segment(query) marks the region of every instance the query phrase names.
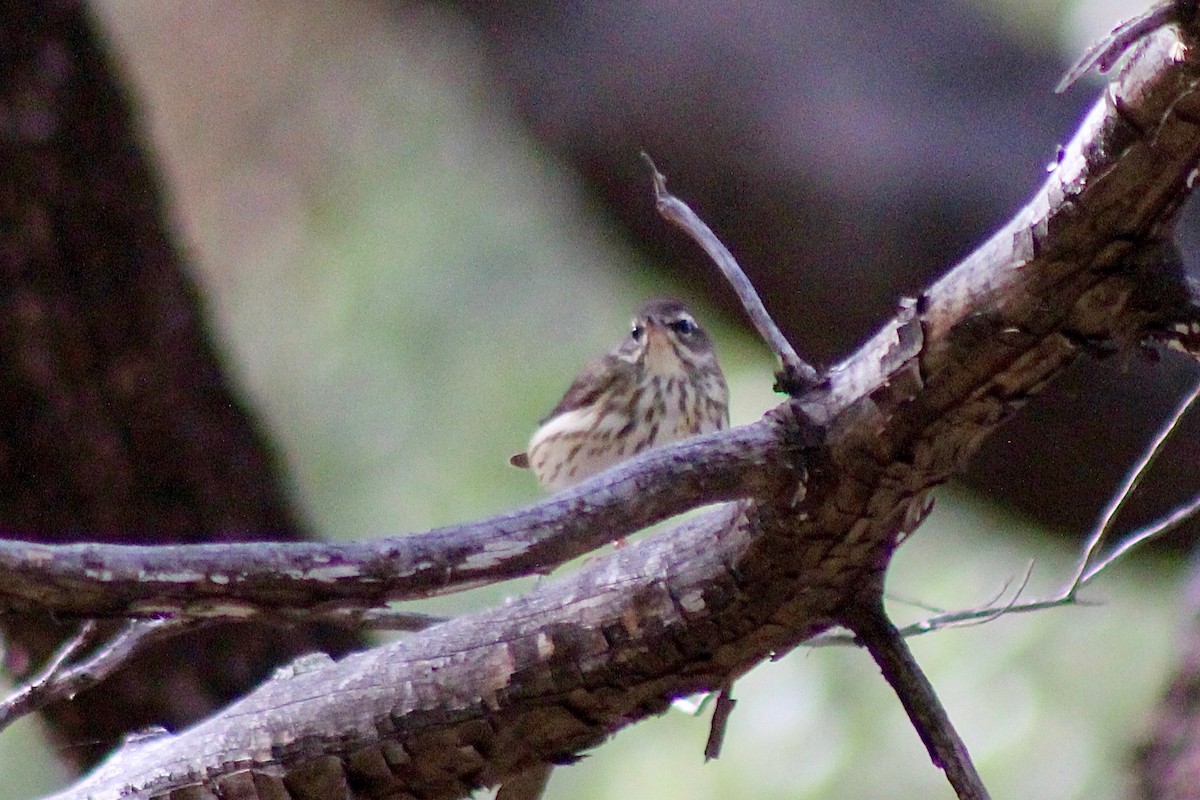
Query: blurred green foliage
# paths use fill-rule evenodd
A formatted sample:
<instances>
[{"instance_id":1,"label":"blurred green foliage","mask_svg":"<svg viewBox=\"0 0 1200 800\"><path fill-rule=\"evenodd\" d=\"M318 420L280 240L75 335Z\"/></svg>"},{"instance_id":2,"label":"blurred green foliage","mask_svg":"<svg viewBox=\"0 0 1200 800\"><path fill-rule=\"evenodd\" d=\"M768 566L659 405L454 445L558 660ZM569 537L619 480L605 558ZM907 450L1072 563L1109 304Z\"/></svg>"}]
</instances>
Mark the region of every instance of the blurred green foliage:
<instances>
[{"instance_id":1,"label":"blurred green foliage","mask_svg":"<svg viewBox=\"0 0 1200 800\"><path fill-rule=\"evenodd\" d=\"M368 5L251 4L105 1L95 6L134 85L181 236L196 269L231 373L280 445L297 500L321 536L344 538L396 534L494 513L537 498L531 477L505 465L583 362L620 338L631 310L648 294L688 294L687 286L665 285L612 234L571 176L537 150L505 110L468 33L440 11ZM1088 594L1106 604L1021 616L919 638L913 644L996 797L1120 798L1129 755L1168 666L1181 569L1153 559L1123 567ZM552 781L549 798L715 798L952 797L867 655L850 649L800 650L743 678L721 760L701 763L708 722L676 712L631 728ZM1036 558L1033 596L1065 579L1072 557L1016 518L949 490L930 520L901 550L889 579L896 594L952 609L984 603ZM702 307L696 311L712 330L732 385L735 423L752 420L772 404L770 359L760 346ZM0 734L0 797L33 798L61 780L31 720ZM522 590L522 583L439 600L426 606L454 613ZM920 614L896 602L900 620Z\"/></svg>"}]
</instances>

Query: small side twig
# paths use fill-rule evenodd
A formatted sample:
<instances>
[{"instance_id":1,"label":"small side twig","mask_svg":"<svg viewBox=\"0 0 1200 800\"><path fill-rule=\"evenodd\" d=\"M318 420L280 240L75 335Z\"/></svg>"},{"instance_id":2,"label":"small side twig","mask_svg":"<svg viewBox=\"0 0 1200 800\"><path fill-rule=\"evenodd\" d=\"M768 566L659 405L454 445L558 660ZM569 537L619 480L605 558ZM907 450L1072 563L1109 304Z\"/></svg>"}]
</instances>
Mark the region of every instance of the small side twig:
<instances>
[{"instance_id":1,"label":"small side twig","mask_svg":"<svg viewBox=\"0 0 1200 800\"><path fill-rule=\"evenodd\" d=\"M914 608L933 614L942 614L947 613L947 609L924 601L916 598L891 592L885 592L884 596L887 601L908 606ZM999 600L1000 593L990 602L994 603ZM1002 592L1007 590L1008 582L1006 582L1002 588Z\"/></svg>"},{"instance_id":2,"label":"small side twig","mask_svg":"<svg viewBox=\"0 0 1200 800\"><path fill-rule=\"evenodd\" d=\"M843 620L868 650L897 695L935 765L943 771L960 800L987 800L989 795L971 760L968 750L954 728L932 686L909 650L905 639L887 617L881 601L870 606L854 610Z\"/></svg>"},{"instance_id":3,"label":"small side twig","mask_svg":"<svg viewBox=\"0 0 1200 800\"><path fill-rule=\"evenodd\" d=\"M215 621L181 617L149 620L130 620L90 656L74 664L70 663L100 640L100 627L94 619L84 622L77 633L60 648L35 675L0 701L0 731L20 718L43 708L58 700L71 697L103 680L135 654L150 644ZM319 618L353 627L398 631L417 631L445 622L446 618L389 608L371 609L343 609L315 615Z\"/></svg>"},{"instance_id":4,"label":"small side twig","mask_svg":"<svg viewBox=\"0 0 1200 800\"><path fill-rule=\"evenodd\" d=\"M983 606L966 612L950 612L940 615L944 621L940 627L976 625L986 623L1012 612L1018 605L1018 601L1027 587L1033 571L1034 562L1030 561L1010 600L1006 603L999 605L999 596ZM916 632L926 632L935 628L923 628L919 622L914 628ZM1010 582L1006 581L1001 594L1007 590ZM903 636L907 628L900 630Z\"/></svg>"},{"instance_id":5,"label":"small side twig","mask_svg":"<svg viewBox=\"0 0 1200 800\"><path fill-rule=\"evenodd\" d=\"M1111 552L1088 568L1079 578L1078 583L1072 587L1075 591L1092 580L1104 570L1136 547L1171 530L1200 511L1200 494L1190 501L1177 508L1168 515L1136 532L1125 539ZM1073 590L1070 597L1075 598Z\"/></svg>"},{"instance_id":6,"label":"small side twig","mask_svg":"<svg viewBox=\"0 0 1200 800\"><path fill-rule=\"evenodd\" d=\"M41 669L28 678L22 686L12 692L0 705L0 720L4 720L3 711L11 703L30 702L19 698L31 698L35 700L60 673L64 665L95 642L98 623L94 620L84 620L74 635L62 643L58 650L49 657Z\"/></svg>"},{"instance_id":7,"label":"small side twig","mask_svg":"<svg viewBox=\"0 0 1200 800\"><path fill-rule=\"evenodd\" d=\"M1186 414L1200 399L1199 383L1179 404L1152 441L1145 454L1130 471L1104 511L1084 547L1070 581L1056 596L1023 602L1017 601L1027 585L1032 571L1032 563L1013 596L1007 603L1000 604L997 599L978 608L939 613L899 629L901 635L907 638L951 627L977 624L1015 613L1025 613L1085 603L1079 597L1079 591L1138 546L1163 535L1200 512L1200 494L1158 519L1127 536L1108 554L1100 556L1101 547L1108 537L1119 513ZM827 633L805 642L806 647L859 646L854 637L836 633Z\"/></svg>"},{"instance_id":8,"label":"small side twig","mask_svg":"<svg viewBox=\"0 0 1200 800\"><path fill-rule=\"evenodd\" d=\"M777 375L777 389L793 396L821 383L821 378L816 369L801 359L768 313L757 292L732 254L708 226L688 205L667 191L665 179L647 153L640 154L651 169L657 210L663 218L680 228L705 250L733 288L759 334L781 361L781 370Z\"/></svg>"},{"instance_id":9,"label":"small side twig","mask_svg":"<svg viewBox=\"0 0 1200 800\"><path fill-rule=\"evenodd\" d=\"M899 628L902 637L908 638L952 627L964 627L988 622L1010 613L1046 608L1061 604L1060 600L1017 603L1027 586L1035 563L1031 561L1008 602L1000 603L1001 598L1007 593L1012 580L1007 580L996 595L984 604L970 609L951 611L903 599L897 601L933 612L932 616ZM812 638L804 643L805 647L812 649L837 646L860 647L862 642L856 637L836 632L830 632ZM884 594L887 599L897 599Z\"/></svg>"},{"instance_id":10,"label":"small side twig","mask_svg":"<svg viewBox=\"0 0 1200 800\"><path fill-rule=\"evenodd\" d=\"M60 699L71 697L104 679L136 652L151 642L180 632L183 628L198 624L166 619L158 620L129 622L105 644L84 660L68 667L68 662L95 642L98 628L94 620L84 623L77 634L64 644L35 676L0 701L0 731L22 717L39 710Z\"/></svg>"},{"instance_id":11,"label":"small side twig","mask_svg":"<svg viewBox=\"0 0 1200 800\"><path fill-rule=\"evenodd\" d=\"M1099 549L1108 536L1118 514L1162 450L1163 446L1176 429L1182 419L1200 397L1199 383L1178 405L1163 427L1158 432L1147 451L1127 475L1125 480L1104 511L1095 529L1089 538L1075 570L1072 582L1067 594L1072 596L1084 582L1085 576L1099 574L1099 570L1091 569ZM1148 537L1137 533L1133 538L1143 541ZM1105 566L1112 561L1106 558ZM1128 552L1126 547L1122 552Z\"/></svg>"},{"instance_id":12,"label":"small side twig","mask_svg":"<svg viewBox=\"0 0 1200 800\"><path fill-rule=\"evenodd\" d=\"M736 700L732 696L732 684L728 684L718 691L710 723L710 731L704 751L705 761L707 762L719 758L723 743L728 720L736 704Z\"/></svg>"}]
</instances>

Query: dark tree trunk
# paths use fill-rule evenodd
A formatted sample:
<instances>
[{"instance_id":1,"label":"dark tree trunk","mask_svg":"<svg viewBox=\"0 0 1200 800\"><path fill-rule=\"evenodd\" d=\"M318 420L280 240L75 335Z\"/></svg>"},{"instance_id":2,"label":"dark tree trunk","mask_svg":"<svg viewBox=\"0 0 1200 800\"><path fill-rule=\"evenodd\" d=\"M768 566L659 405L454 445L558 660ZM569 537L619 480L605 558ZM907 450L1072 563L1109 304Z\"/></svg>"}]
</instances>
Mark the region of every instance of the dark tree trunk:
<instances>
[{"instance_id":1,"label":"dark tree trunk","mask_svg":"<svg viewBox=\"0 0 1200 800\"><path fill-rule=\"evenodd\" d=\"M195 291L172 240L152 167L144 160L131 111L80 2L0 2L0 477L0 531L4 536L46 541L97 540L148 543L307 537L280 485L278 465L265 437L220 370ZM262 680L273 665L307 651L345 652L359 641L343 631L316 626L285 630L256 624L213 628L160 645L95 690L46 714L66 756L78 767L91 763L128 730L152 724L176 727L207 714ZM18 673L41 662L68 630L46 618L5 618L8 669Z\"/></svg>"}]
</instances>

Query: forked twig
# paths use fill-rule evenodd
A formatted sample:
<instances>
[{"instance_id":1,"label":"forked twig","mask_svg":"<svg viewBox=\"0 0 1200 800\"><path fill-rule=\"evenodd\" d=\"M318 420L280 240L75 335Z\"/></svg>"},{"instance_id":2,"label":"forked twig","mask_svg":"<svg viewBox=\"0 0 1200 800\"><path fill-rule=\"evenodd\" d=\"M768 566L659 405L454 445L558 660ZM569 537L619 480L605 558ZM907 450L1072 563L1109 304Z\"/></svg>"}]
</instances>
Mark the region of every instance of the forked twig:
<instances>
[{"instance_id":1,"label":"forked twig","mask_svg":"<svg viewBox=\"0 0 1200 800\"><path fill-rule=\"evenodd\" d=\"M1071 585L1066 594L1072 596L1083 583L1085 576L1094 577L1101 570L1089 570L1096 554L1110 532L1117 515L1141 481L1148 469L1160 453L1165 443L1177 428L1182 419L1200 396L1200 383L1177 406L1165 425L1159 430L1150 447L1141 459L1127 475L1124 482L1103 513L1097 526L1089 538L1075 571ZM1126 539L1143 541L1150 537L1140 532ZM1169 524L1152 534L1157 535L1179 521ZM1111 558L1105 560L1104 566L1111 562ZM1127 552L1127 547L1120 552Z\"/></svg>"},{"instance_id":2,"label":"forked twig","mask_svg":"<svg viewBox=\"0 0 1200 800\"><path fill-rule=\"evenodd\" d=\"M1144 455L1130 472L1104 511L1095 529L1088 539L1069 583L1056 596L1017 603L1027 585L1032 571L1032 561L1011 600L1003 605L993 601L975 609L939 613L899 629L901 635L907 638L951 627L978 624L1011 614L1032 612L1072 605L1087 604L1078 597L1079 591L1136 547L1168 532L1200 512L1200 494L1160 518L1125 537L1111 552L1101 558L1097 556L1119 513L1186 414L1200 399L1200 383L1184 399L1158 432ZM811 639L805 643L805 647L856 646L860 644L854 637L836 633L828 633Z\"/></svg>"},{"instance_id":3,"label":"forked twig","mask_svg":"<svg viewBox=\"0 0 1200 800\"><path fill-rule=\"evenodd\" d=\"M1076 588L1089 582L1109 566L1134 548L1174 528L1200 511L1200 495L1196 495L1191 501L1182 505L1166 516L1126 538L1106 556L1089 568L1080 578Z\"/></svg>"},{"instance_id":4,"label":"forked twig","mask_svg":"<svg viewBox=\"0 0 1200 800\"><path fill-rule=\"evenodd\" d=\"M96 620L86 620L79 627L78 631L71 637L62 643L58 650L49 657L44 665L20 687L9 695L0 705L0 730L6 725L9 703L30 702L19 698L29 697L36 698L60 673L64 665L94 642L98 626Z\"/></svg>"},{"instance_id":5,"label":"forked twig","mask_svg":"<svg viewBox=\"0 0 1200 800\"><path fill-rule=\"evenodd\" d=\"M183 628L200 624L178 620L162 619L130 621L105 644L84 660L68 667L68 662L94 642L97 637L98 625L93 621L84 622L77 634L64 644L35 676L0 701L0 731L21 717L38 710L57 700L70 697L98 683L127 661L130 656L151 642L180 632Z\"/></svg>"},{"instance_id":6,"label":"forked twig","mask_svg":"<svg viewBox=\"0 0 1200 800\"><path fill-rule=\"evenodd\" d=\"M94 620L84 622L77 633L62 645L35 675L0 701L0 731L24 716L37 711L60 699L71 697L103 680L135 654L151 643L205 625L210 621L191 618L174 617L152 620L131 620L109 638L107 642L84 660L71 664L74 659L100 640L98 623ZM398 631L417 631L445 622L447 618L390 608L343 609L315 615L332 623L358 628Z\"/></svg>"},{"instance_id":7,"label":"forked twig","mask_svg":"<svg viewBox=\"0 0 1200 800\"><path fill-rule=\"evenodd\" d=\"M942 627L962 627L986 623L1012 612L1018 607L1018 601L1027 587L1033 571L1034 563L1031 559L1010 600L1003 604L998 604L999 596L979 608L956 612L944 612L938 616L940 624L934 628L927 619L900 629L902 635L909 636L930 632ZM1001 590L1001 595L1007 590L1010 581L1006 581Z\"/></svg>"},{"instance_id":8,"label":"forked twig","mask_svg":"<svg viewBox=\"0 0 1200 800\"><path fill-rule=\"evenodd\" d=\"M801 359L768 313L757 292L733 255L703 220L684 202L667 191L665 179L646 152L641 155L651 169L657 210L662 217L687 233L712 259L734 290L760 336L780 359L781 370L777 375L777 389L791 395L796 395L822 382L816 369Z\"/></svg>"},{"instance_id":9,"label":"forked twig","mask_svg":"<svg viewBox=\"0 0 1200 800\"><path fill-rule=\"evenodd\" d=\"M83 661L69 665L72 660L98 641L98 624L94 619L84 622L77 633L60 648L35 675L0 701L0 731L20 718L65 697L70 697L104 679L131 657L152 643L210 623L206 620L192 618L173 617L151 620L130 620L101 647ZM342 609L314 615L329 622L355 628L412 632L445 622L448 618L385 607L372 609Z\"/></svg>"}]
</instances>

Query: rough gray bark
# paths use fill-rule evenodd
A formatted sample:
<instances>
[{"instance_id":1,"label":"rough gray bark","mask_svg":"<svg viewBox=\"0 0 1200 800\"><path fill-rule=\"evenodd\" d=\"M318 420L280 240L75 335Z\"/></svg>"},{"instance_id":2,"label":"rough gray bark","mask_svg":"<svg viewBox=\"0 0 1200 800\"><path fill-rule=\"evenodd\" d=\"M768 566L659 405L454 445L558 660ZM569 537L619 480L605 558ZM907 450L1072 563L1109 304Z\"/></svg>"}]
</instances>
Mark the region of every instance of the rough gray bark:
<instances>
[{"instance_id":1,"label":"rough gray bark","mask_svg":"<svg viewBox=\"0 0 1200 800\"><path fill-rule=\"evenodd\" d=\"M1095 108L1034 200L992 239L912 302L830 375L827 384L782 404L751 429L774 444L735 466L746 495L650 539L595 559L575 574L546 582L514 603L440 624L397 643L343 659L306 659L193 729L132 744L59 798L174 797L458 797L540 762L566 762L621 728L665 709L675 696L725 687L747 670L837 623L851 625L878 605L889 556L922 518L927 492L960 470L990 432L1084 351L1131 353L1149 338L1200 353L1200 309L1168 242L1179 205L1193 187L1200 153L1200 57L1194 50L1196 27L1156 33ZM582 488L572 502L546 501L544 526L572 517L573 507L620 484L638 491L646 462L637 460ZM695 460L742 430L661 451L670 460L690 445Z\"/></svg>"}]
</instances>

